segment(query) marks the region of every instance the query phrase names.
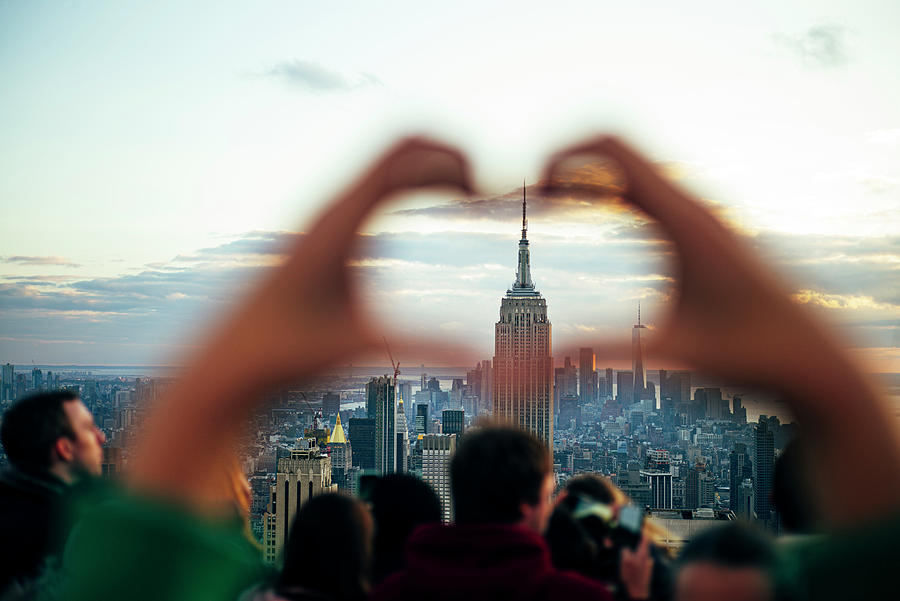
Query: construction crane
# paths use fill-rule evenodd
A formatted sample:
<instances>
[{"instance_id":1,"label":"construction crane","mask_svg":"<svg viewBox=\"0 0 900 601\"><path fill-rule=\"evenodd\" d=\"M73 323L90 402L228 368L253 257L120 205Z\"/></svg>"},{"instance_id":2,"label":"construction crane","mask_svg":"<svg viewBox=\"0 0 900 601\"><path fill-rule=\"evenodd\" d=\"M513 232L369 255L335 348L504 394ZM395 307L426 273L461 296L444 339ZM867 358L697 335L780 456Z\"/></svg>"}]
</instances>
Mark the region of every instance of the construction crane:
<instances>
[{"instance_id":1,"label":"construction crane","mask_svg":"<svg viewBox=\"0 0 900 601\"><path fill-rule=\"evenodd\" d=\"M393 375L392 384L396 389L397 379L401 372L399 367L399 363L394 361L389 345L385 337L383 337L390 360L393 367Z\"/></svg>"},{"instance_id":2,"label":"construction crane","mask_svg":"<svg viewBox=\"0 0 900 601\"><path fill-rule=\"evenodd\" d=\"M303 391L299 391L301 398L308 408L313 415L313 429L319 429L320 421L323 417L321 410L316 410L312 405Z\"/></svg>"}]
</instances>

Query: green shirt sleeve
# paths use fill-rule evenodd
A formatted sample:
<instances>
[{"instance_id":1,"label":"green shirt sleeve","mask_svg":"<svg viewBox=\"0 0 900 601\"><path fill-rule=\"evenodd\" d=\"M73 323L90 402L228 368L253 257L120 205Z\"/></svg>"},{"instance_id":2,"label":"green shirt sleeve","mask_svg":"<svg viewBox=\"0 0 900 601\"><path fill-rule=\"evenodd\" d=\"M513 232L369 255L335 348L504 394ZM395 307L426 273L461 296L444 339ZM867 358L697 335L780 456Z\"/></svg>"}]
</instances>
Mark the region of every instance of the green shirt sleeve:
<instances>
[{"instance_id":1,"label":"green shirt sleeve","mask_svg":"<svg viewBox=\"0 0 900 601\"><path fill-rule=\"evenodd\" d=\"M781 550L776 579L782 598L797 600L847 601L857 599L895 599L898 592L898 568L900 564L900 514L853 528L808 538L785 545Z\"/></svg>"},{"instance_id":2,"label":"green shirt sleeve","mask_svg":"<svg viewBox=\"0 0 900 601\"><path fill-rule=\"evenodd\" d=\"M132 601L223 601L236 599L240 592L266 575L259 552L235 525L204 520L183 507L120 493L95 504L85 512L70 536L64 555L60 598L73 601L94 601L98 599L128 599Z\"/></svg>"}]
</instances>

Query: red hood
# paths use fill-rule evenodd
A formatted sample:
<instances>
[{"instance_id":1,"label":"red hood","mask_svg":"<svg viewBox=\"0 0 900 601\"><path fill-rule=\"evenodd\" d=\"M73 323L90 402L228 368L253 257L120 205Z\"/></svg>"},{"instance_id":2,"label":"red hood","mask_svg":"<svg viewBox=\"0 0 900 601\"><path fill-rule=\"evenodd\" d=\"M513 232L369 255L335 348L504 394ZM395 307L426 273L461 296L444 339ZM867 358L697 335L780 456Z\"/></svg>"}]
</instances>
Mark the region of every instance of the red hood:
<instances>
[{"instance_id":1,"label":"red hood","mask_svg":"<svg viewBox=\"0 0 900 601\"><path fill-rule=\"evenodd\" d=\"M407 571L412 581L432 582L439 577L449 588L463 590L474 587L480 588L497 583L514 583L519 587L529 587L552 571L549 552L542 537L523 527L511 525L426 525L417 530L408 541L406 554Z\"/></svg>"},{"instance_id":2,"label":"red hood","mask_svg":"<svg viewBox=\"0 0 900 601\"><path fill-rule=\"evenodd\" d=\"M408 541L406 549L406 570L390 577L373 592L373 600L389 599L474 601L478 599L504 600L535 599L610 599L608 592L599 584L572 573L558 571L551 564L549 552L542 537L524 527L509 525L426 525L416 530Z\"/></svg>"}]
</instances>

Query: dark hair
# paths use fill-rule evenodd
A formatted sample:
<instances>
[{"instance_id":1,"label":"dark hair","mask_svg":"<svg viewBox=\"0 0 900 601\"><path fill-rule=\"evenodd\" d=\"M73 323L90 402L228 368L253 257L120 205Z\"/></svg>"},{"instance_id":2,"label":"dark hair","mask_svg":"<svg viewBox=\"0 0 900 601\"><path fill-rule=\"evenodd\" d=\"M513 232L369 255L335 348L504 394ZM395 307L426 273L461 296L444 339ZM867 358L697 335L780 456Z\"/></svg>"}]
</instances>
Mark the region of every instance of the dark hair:
<instances>
[{"instance_id":1,"label":"dark hair","mask_svg":"<svg viewBox=\"0 0 900 601\"><path fill-rule=\"evenodd\" d=\"M758 529L738 521L733 521L725 525L708 528L692 538L682 550L679 557L679 562L682 566L695 562L707 562L732 568L753 567L765 570L773 569L776 564L776 553L773 543L769 537Z\"/></svg>"},{"instance_id":2,"label":"dark hair","mask_svg":"<svg viewBox=\"0 0 900 601\"><path fill-rule=\"evenodd\" d=\"M534 504L538 502L542 484L551 470L550 454L542 442L530 433L505 426L492 425L468 432L460 444L451 462L451 485L454 501L456 521L462 523L514 523L521 519L520 504Z\"/></svg>"},{"instance_id":3,"label":"dark hair","mask_svg":"<svg viewBox=\"0 0 900 601\"><path fill-rule=\"evenodd\" d=\"M549 547L553 564L560 569L574 570L582 574L601 580L608 581L616 577L618 570L618 548L611 554L604 546L603 539L611 534L609 523L594 515L588 515L579 519L575 517L575 511L581 503L595 503L612 504L614 500L612 493L604 478L595 474L582 474L569 479L565 485L566 496L562 498L551 515L547 530L544 535Z\"/></svg>"},{"instance_id":4,"label":"dark hair","mask_svg":"<svg viewBox=\"0 0 900 601\"><path fill-rule=\"evenodd\" d=\"M311 498L300 508L293 523L284 551L284 566L276 582L276 591L290 599L290 588L300 588L319 593L324 597L339 600L360 600L365 598L368 586L368 576L371 542L371 528L367 519L367 510L360 501L341 493L325 493Z\"/></svg>"},{"instance_id":5,"label":"dark hair","mask_svg":"<svg viewBox=\"0 0 900 601\"><path fill-rule=\"evenodd\" d=\"M565 484L565 491L570 495L578 495L600 503L611 504L615 501L607 480L603 477L596 474L580 474L569 479Z\"/></svg>"},{"instance_id":6,"label":"dark hair","mask_svg":"<svg viewBox=\"0 0 900 601\"><path fill-rule=\"evenodd\" d=\"M40 471L48 469L52 463L52 450L57 440L61 437L74 438L74 432L64 409L64 403L79 400L78 394L68 390L59 390L29 395L17 401L4 413L0 430L0 440L11 463L23 471Z\"/></svg>"},{"instance_id":7,"label":"dark hair","mask_svg":"<svg viewBox=\"0 0 900 601\"><path fill-rule=\"evenodd\" d=\"M391 474L376 479L372 487L371 504L375 525L373 552L373 584L377 584L387 576L405 567L404 554L405 543L417 526L430 523L440 523L442 518L442 508L438 496L426 482L414 476L406 474Z\"/></svg>"}]
</instances>

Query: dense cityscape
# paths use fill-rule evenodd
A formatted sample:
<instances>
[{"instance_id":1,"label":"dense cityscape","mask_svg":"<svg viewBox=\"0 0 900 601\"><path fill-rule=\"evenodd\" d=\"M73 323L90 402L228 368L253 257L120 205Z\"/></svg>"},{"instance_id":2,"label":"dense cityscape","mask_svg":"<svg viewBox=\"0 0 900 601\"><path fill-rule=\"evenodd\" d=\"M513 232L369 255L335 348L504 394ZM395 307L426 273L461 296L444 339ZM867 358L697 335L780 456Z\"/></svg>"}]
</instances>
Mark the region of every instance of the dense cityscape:
<instances>
[{"instance_id":1,"label":"dense cityscape","mask_svg":"<svg viewBox=\"0 0 900 601\"><path fill-rule=\"evenodd\" d=\"M274 393L254 416L242 440L240 454L252 490L251 527L269 562L274 562L285 543L293 516L312 495L340 489L365 498L367 478L391 473L412 473L431 485L440 498L445 521L453 521L448 466L459 440L479 419L490 418L519 425L552 446L555 476L558 486L579 473L605 474L640 507L666 528L669 547L678 548L700 529L722 520L747 519L777 533L780 521L771 500L774 461L794 435L794 424L782 424L778 417L762 415L750 423L741 396L724 393L721 387L703 386L691 371L650 368L644 357L644 325L639 314L632 330L632 370L597 366L593 347L580 348L577 357L566 356L554 368L547 304L532 282L524 197L516 280L501 301L500 317L495 326L495 355L458 374L451 369L429 374L423 365L412 380L385 348L394 370L379 376L373 368L348 367L310 383ZM113 477L127 465L132 441L155 402L172 382L168 377L99 376L87 371L23 368L8 364L3 367L0 409L35 391L65 388L77 391L105 435L103 475Z\"/></svg>"}]
</instances>

